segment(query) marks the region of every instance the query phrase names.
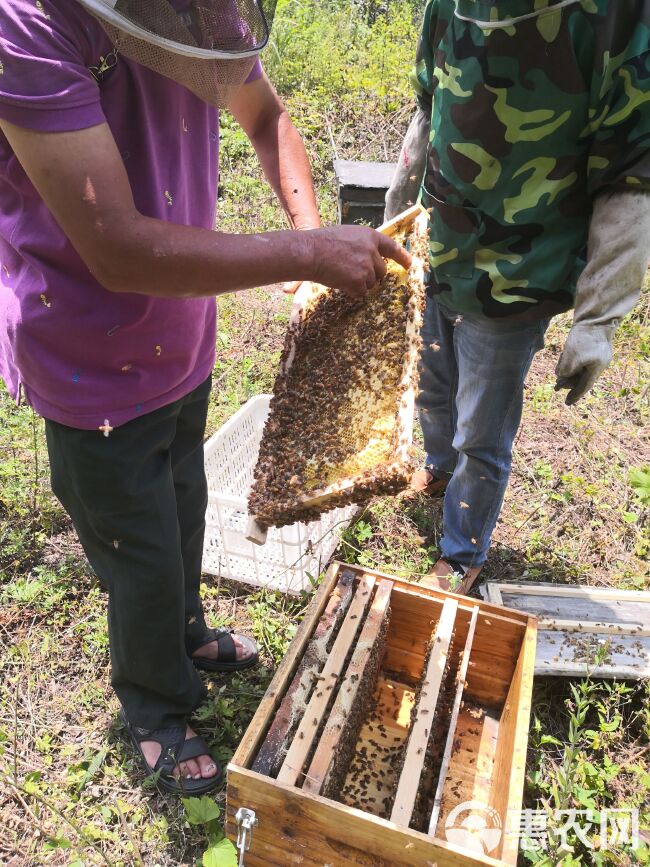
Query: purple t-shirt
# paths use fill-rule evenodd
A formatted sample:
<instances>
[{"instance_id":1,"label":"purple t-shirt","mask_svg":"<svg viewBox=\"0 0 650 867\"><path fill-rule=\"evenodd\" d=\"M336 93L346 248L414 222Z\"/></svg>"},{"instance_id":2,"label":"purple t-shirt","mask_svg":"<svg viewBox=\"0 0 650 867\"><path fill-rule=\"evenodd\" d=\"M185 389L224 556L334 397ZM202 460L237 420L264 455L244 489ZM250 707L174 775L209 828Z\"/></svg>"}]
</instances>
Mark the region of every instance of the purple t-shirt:
<instances>
[{"instance_id":1,"label":"purple t-shirt","mask_svg":"<svg viewBox=\"0 0 650 867\"><path fill-rule=\"evenodd\" d=\"M184 396L207 377L214 363L216 308L215 299L174 299L107 291L94 279L46 207L0 131L0 375L17 400L22 390L26 399L42 416L72 427L97 430L107 420L114 427ZM144 215L174 223L210 229L214 227L218 171L219 113L179 85L115 53L100 23L73 0L0 0L0 117L16 125L46 133L77 130L108 122L127 170L137 209ZM262 73L257 63L249 80Z\"/></svg>"}]
</instances>

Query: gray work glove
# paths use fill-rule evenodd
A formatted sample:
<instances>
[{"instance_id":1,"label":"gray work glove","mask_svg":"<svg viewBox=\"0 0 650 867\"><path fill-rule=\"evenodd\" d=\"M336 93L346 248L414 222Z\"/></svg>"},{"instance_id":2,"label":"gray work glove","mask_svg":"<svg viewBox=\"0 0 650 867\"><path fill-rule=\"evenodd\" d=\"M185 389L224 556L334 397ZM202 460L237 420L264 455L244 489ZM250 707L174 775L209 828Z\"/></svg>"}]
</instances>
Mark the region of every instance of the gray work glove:
<instances>
[{"instance_id":1,"label":"gray work glove","mask_svg":"<svg viewBox=\"0 0 650 867\"><path fill-rule=\"evenodd\" d=\"M621 320L633 307L638 300L650 257L650 192L626 190L602 194L595 198L589 232L587 264L578 281L573 323L555 371L557 378L555 390L569 389L565 404L572 405L589 391L612 359L612 341L614 333Z\"/></svg>"},{"instance_id":2,"label":"gray work glove","mask_svg":"<svg viewBox=\"0 0 650 867\"><path fill-rule=\"evenodd\" d=\"M430 114L418 107L409 127L404 140L397 168L390 187L386 195L385 221L388 221L417 202L425 169L430 129Z\"/></svg>"}]
</instances>

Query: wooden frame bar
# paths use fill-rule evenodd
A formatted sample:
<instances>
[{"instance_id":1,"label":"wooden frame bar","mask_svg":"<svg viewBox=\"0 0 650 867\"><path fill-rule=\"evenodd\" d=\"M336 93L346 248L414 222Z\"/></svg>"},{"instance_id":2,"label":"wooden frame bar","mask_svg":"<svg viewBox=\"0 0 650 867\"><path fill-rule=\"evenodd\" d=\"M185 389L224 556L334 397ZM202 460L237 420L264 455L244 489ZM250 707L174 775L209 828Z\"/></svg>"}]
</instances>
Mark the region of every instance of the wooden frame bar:
<instances>
[{"instance_id":1,"label":"wooden frame bar","mask_svg":"<svg viewBox=\"0 0 650 867\"><path fill-rule=\"evenodd\" d=\"M446 781L455 738L456 727L466 680L469 663L479 612L478 604L473 610L463 653L458 674L458 682L450 719L448 733L437 785L429 827L429 834L434 836L441 808L444 789Z\"/></svg>"},{"instance_id":2,"label":"wooden frame bar","mask_svg":"<svg viewBox=\"0 0 650 867\"><path fill-rule=\"evenodd\" d=\"M315 621L319 619L326 608L333 589L338 581L339 575L348 570L345 564L334 562L329 568L310 605L309 616L305 618L299 626L290 648L280 664L247 730L231 760L233 764L248 768L261 744L269 727L269 722L273 717L282 700L313 633ZM352 574L357 575L357 570L352 570Z\"/></svg>"},{"instance_id":3,"label":"wooden frame bar","mask_svg":"<svg viewBox=\"0 0 650 867\"><path fill-rule=\"evenodd\" d=\"M503 593L516 593L522 595L552 596L573 598L580 597L591 599L605 599L610 600L649 602L649 594L645 591L629 591L591 586L543 583L511 583L487 582L488 600L494 604L503 605L502 597Z\"/></svg>"},{"instance_id":4,"label":"wooden frame bar","mask_svg":"<svg viewBox=\"0 0 650 867\"><path fill-rule=\"evenodd\" d=\"M622 623L588 622L541 617L538 620L538 628L544 630L568 632L622 635L635 635L641 637L650 637L650 627L640 623Z\"/></svg>"},{"instance_id":5,"label":"wooden frame bar","mask_svg":"<svg viewBox=\"0 0 650 867\"><path fill-rule=\"evenodd\" d=\"M433 647L429 657L422 688L407 746L405 759L391 815L391 821L397 824L408 826L414 809L430 733L443 680L453 635L458 607L457 601L453 599L446 599L436 630Z\"/></svg>"},{"instance_id":6,"label":"wooden frame bar","mask_svg":"<svg viewBox=\"0 0 650 867\"><path fill-rule=\"evenodd\" d=\"M295 785L303 774L303 767L314 742L334 689L339 685L342 674L341 669L360 626L366 610L371 601L371 594L375 584L375 578L364 575L359 584L330 654L320 676L320 688L315 690L307 706L301 723L285 758L277 778L278 782Z\"/></svg>"},{"instance_id":7,"label":"wooden frame bar","mask_svg":"<svg viewBox=\"0 0 650 867\"><path fill-rule=\"evenodd\" d=\"M369 612L364 623L363 628L328 720L321 736L302 787L304 791L320 794L327 786L329 776L333 768L337 752L341 749L340 742L341 736L362 684L377 650L377 645L381 635L385 633L385 629L393 583L383 578L379 583Z\"/></svg>"},{"instance_id":8,"label":"wooden frame bar","mask_svg":"<svg viewBox=\"0 0 650 867\"><path fill-rule=\"evenodd\" d=\"M354 590L354 578L352 574L343 572L336 584L297 669L290 683L252 766L253 771L270 776L275 770L280 759L288 748L291 731L295 726L295 704L299 696L312 687L315 676L319 674L326 661L326 647L334 631L344 616L351 602Z\"/></svg>"}]
</instances>

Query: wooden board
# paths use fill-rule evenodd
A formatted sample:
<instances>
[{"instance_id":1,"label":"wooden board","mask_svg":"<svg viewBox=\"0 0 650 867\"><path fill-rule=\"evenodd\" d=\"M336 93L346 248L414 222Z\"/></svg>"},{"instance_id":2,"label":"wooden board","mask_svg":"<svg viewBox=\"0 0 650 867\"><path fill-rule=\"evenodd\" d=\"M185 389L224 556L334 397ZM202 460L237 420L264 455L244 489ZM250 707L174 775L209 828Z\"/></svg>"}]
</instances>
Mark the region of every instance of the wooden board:
<instances>
[{"instance_id":1,"label":"wooden board","mask_svg":"<svg viewBox=\"0 0 650 867\"><path fill-rule=\"evenodd\" d=\"M308 770L303 786L304 790L317 794L327 789L327 782L336 760L341 760L340 753L342 749L340 741L343 732L348 738L351 733L346 728L360 689L364 683L364 678L370 676L371 670L376 673L381 662L379 642L385 628L393 584L384 578L379 583L372 603L342 683ZM371 695L375 686L373 677Z\"/></svg>"},{"instance_id":2,"label":"wooden board","mask_svg":"<svg viewBox=\"0 0 650 867\"><path fill-rule=\"evenodd\" d=\"M373 577L363 576L358 586L353 599L327 661L320 676L320 687L315 690L306 709L301 723L285 758L277 778L279 782L294 785L303 778L303 767L318 732L328 705L341 680L345 661L371 600L371 595L375 582Z\"/></svg>"},{"instance_id":3,"label":"wooden board","mask_svg":"<svg viewBox=\"0 0 650 867\"><path fill-rule=\"evenodd\" d=\"M408 826L412 816L426 754L426 750L447 663L457 614L458 604L454 598L445 601L435 635L434 643L427 663L422 690L417 705L400 780L391 815L391 821Z\"/></svg>"},{"instance_id":4,"label":"wooden board","mask_svg":"<svg viewBox=\"0 0 650 867\"><path fill-rule=\"evenodd\" d=\"M230 764L226 823L226 830L231 839L236 838L237 829L234 817L237 803L256 809L259 825L253 830L251 850L246 854L245 867L282 867L286 864L298 863L306 867L349 867L354 864L369 867L478 867L503 867L503 862L486 856L482 856L411 830L402 828L389 821L260 776ZM286 853L299 853L302 860L289 860Z\"/></svg>"},{"instance_id":5,"label":"wooden board","mask_svg":"<svg viewBox=\"0 0 650 867\"><path fill-rule=\"evenodd\" d=\"M558 619L596 623L629 625L640 624L650 627L650 593L638 591L623 591L615 589L581 585L562 585L547 583L516 584L487 582L488 596L499 604L526 611L538 617L542 622L547 619Z\"/></svg>"},{"instance_id":6,"label":"wooden board","mask_svg":"<svg viewBox=\"0 0 650 867\"><path fill-rule=\"evenodd\" d=\"M368 189L385 191L390 187L394 173L397 168L397 163L390 162L358 161L334 159L333 166L338 186L354 189Z\"/></svg>"},{"instance_id":7,"label":"wooden board","mask_svg":"<svg viewBox=\"0 0 650 867\"><path fill-rule=\"evenodd\" d=\"M519 845L521 801L516 793L523 792L525 777L528 737L530 721L533 681L533 672L536 647L536 623L532 620L526 633L506 701L499 722L499 735L495 757L495 774L493 778L489 802L496 810L503 824L503 832L500 856L505 863L513 865L517 863Z\"/></svg>"},{"instance_id":8,"label":"wooden board","mask_svg":"<svg viewBox=\"0 0 650 867\"><path fill-rule=\"evenodd\" d=\"M488 582L486 586L488 601L531 613L538 618L539 626L535 674L580 677L590 674L596 677L609 678L636 679L650 676L650 592L625 591L589 586L560 585L547 583L508 583ZM598 656L603 656L600 665L594 664Z\"/></svg>"}]
</instances>

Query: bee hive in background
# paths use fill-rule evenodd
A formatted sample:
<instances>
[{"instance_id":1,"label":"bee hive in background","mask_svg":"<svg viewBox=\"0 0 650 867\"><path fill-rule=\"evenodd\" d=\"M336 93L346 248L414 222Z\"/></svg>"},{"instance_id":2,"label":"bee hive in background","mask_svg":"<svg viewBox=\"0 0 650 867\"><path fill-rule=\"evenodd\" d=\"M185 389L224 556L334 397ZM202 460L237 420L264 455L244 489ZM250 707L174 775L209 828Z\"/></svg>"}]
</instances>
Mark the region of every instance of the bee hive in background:
<instances>
[{"instance_id":1,"label":"bee hive in background","mask_svg":"<svg viewBox=\"0 0 650 867\"><path fill-rule=\"evenodd\" d=\"M228 770L226 828L236 838L239 808L254 810L257 820L245 861L250 867L299 863L305 867L347 867L352 864L382 867L509 865L516 864L535 654L536 620L528 615L440 591L430 590L364 568L335 563L326 575Z\"/></svg>"},{"instance_id":2,"label":"bee hive in background","mask_svg":"<svg viewBox=\"0 0 650 867\"><path fill-rule=\"evenodd\" d=\"M427 240L427 212L416 206L379 230L410 246L414 262L409 272L389 261L387 275L364 300L354 300L342 292L314 284L304 284L299 291L287 335L249 500L249 512L261 527L278 526L312 519L334 507L367 501L372 495L396 493L407 486L411 471L411 446L421 322L424 303L424 268Z\"/></svg>"}]
</instances>

